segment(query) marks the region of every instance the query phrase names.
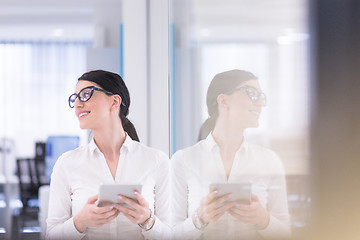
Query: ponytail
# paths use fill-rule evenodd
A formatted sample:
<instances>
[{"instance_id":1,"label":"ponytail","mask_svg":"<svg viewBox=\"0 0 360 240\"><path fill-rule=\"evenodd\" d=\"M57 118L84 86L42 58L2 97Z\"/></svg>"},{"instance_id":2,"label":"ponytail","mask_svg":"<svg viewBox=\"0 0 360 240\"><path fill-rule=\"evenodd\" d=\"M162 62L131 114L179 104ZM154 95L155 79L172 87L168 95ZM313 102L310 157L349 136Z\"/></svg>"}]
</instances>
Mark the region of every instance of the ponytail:
<instances>
[{"instance_id":1,"label":"ponytail","mask_svg":"<svg viewBox=\"0 0 360 240\"><path fill-rule=\"evenodd\" d=\"M209 117L202 125L200 129L199 135L198 137L198 141L205 139L210 133L214 128L216 123L217 117Z\"/></svg>"},{"instance_id":2,"label":"ponytail","mask_svg":"<svg viewBox=\"0 0 360 240\"><path fill-rule=\"evenodd\" d=\"M120 113L120 117L123 127L124 131L132 138L130 139L140 142L136 130L134 126L127 117Z\"/></svg>"}]
</instances>

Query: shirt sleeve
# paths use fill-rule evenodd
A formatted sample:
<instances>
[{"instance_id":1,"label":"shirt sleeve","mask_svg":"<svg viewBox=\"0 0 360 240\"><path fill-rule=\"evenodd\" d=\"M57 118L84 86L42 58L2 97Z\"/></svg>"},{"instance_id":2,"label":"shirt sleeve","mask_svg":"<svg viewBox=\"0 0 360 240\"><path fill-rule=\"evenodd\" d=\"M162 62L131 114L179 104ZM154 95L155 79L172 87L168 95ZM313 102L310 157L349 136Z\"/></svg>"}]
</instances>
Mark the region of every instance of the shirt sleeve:
<instances>
[{"instance_id":1,"label":"shirt sleeve","mask_svg":"<svg viewBox=\"0 0 360 240\"><path fill-rule=\"evenodd\" d=\"M193 223L191 215L188 215L188 181L187 183L188 175L188 171L183 161L183 153L179 152L175 153L171 160L171 172L172 206L172 225L173 239L196 239L200 237L203 232L195 227Z\"/></svg>"},{"instance_id":2,"label":"shirt sleeve","mask_svg":"<svg viewBox=\"0 0 360 240\"><path fill-rule=\"evenodd\" d=\"M267 208L270 214L270 220L268 225L265 229L257 231L261 236L266 239L283 239L283 238L287 239L291 237L291 231L290 218L288 210L288 206L286 188L286 184L284 171L281 163L279 158L274 153L277 164L273 164L278 167L276 168L274 176L273 174L269 183L268 201Z\"/></svg>"},{"instance_id":3,"label":"shirt sleeve","mask_svg":"<svg viewBox=\"0 0 360 240\"><path fill-rule=\"evenodd\" d=\"M170 175L169 171L170 166L169 159L165 154L159 152L159 158L160 160L155 169L155 177L156 181L155 186L155 193L154 214L156 218L154 225L151 229L147 231L143 230L142 233L145 239L171 239L170 216Z\"/></svg>"},{"instance_id":4,"label":"shirt sleeve","mask_svg":"<svg viewBox=\"0 0 360 240\"><path fill-rule=\"evenodd\" d=\"M86 235L77 231L74 224L72 215L71 194L71 190L67 173L67 170L64 168L60 157L53 168L53 172L51 176L49 203L47 223L47 228L46 239L74 239L74 240L83 238Z\"/></svg>"}]
</instances>

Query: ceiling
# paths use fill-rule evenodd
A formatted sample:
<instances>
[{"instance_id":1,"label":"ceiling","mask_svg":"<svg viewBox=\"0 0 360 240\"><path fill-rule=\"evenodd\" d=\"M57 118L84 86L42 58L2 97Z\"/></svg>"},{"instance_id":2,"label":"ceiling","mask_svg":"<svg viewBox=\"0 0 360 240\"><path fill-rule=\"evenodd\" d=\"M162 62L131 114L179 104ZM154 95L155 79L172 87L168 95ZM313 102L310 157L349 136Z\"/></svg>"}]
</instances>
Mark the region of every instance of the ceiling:
<instances>
[{"instance_id":1,"label":"ceiling","mask_svg":"<svg viewBox=\"0 0 360 240\"><path fill-rule=\"evenodd\" d=\"M291 36L294 38L306 38L308 30L307 21L307 15L308 11L307 0L214 0L192 0L193 6L193 13L195 25L194 25L196 36L201 41L227 41L231 39L246 41L253 41L276 40L280 37Z\"/></svg>"},{"instance_id":2,"label":"ceiling","mask_svg":"<svg viewBox=\"0 0 360 240\"><path fill-rule=\"evenodd\" d=\"M59 1L51 0L0 0L0 40L57 40L92 40L94 33L93 25L94 19L94 10L101 4L114 4L117 0L63 0Z\"/></svg>"},{"instance_id":3,"label":"ceiling","mask_svg":"<svg viewBox=\"0 0 360 240\"><path fill-rule=\"evenodd\" d=\"M191 6L193 37L200 41L227 41L231 39L237 39L253 41L262 40L272 40L291 34L298 37L306 37L307 27L307 0L188 0L188 6ZM94 14L99 6L121 4L121 0L7 0L0 0L0 40L8 40L57 39L90 40L94 37Z\"/></svg>"}]
</instances>

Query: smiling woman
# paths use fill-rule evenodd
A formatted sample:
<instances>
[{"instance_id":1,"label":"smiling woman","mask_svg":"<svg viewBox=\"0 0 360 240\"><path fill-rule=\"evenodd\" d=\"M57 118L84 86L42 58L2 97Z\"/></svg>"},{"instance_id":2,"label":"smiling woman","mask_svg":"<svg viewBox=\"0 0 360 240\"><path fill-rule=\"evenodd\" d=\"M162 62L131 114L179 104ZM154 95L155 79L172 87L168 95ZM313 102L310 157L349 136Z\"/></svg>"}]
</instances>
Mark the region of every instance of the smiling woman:
<instances>
[{"instance_id":1,"label":"smiling woman","mask_svg":"<svg viewBox=\"0 0 360 240\"><path fill-rule=\"evenodd\" d=\"M261 108L265 105L265 95L261 90L258 80L252 73L239 70L233 70L217 74L211 82L207 92L207 104L209 116L201 130L200 136L203 140L192 146L176 152L172 158L172 188L174 203L174 234L176 239L233 239L282 238L290 237L290 223L287 203L285 179L283 167L279 158L273 151L247 142L244 138L244 129L258 127ZM247 205L239 201L227 201L233 197L231 193L219 196L217 190L209 189L210 183L245 183L251 185L251 203ZM231 189L235 193L238 189Z\"/></svg>"},{"instance_id":2,"label":"smiling woman","mask_svg":"<svg viewBox=\"0 0 360 240\"><path fill-rule=\"evenodd\" d=\"M80 128L93 130L93 138L88 144L63 154L56 162L51 179L49 203L49 212L47 222L47 238L52 239L80 239L84 237L88 239L167 239L170 235L170 229L167 224L169 217L169 165L168 157L160 151L147 147L140 143L134 126L127 118L130 105L130 96L126 85L120 75L107 71L97 70L85 73L78 80L74 93L68 99L70 108L74 108L80 124ZM132 197L125 197L118 192L114 193L120 201L129 205L131 209L117 203L113 203L109 206L97 206L99 187L104 184L115 184L142 184L142 192L135 190Z\"/></svg>"}]
</instances>

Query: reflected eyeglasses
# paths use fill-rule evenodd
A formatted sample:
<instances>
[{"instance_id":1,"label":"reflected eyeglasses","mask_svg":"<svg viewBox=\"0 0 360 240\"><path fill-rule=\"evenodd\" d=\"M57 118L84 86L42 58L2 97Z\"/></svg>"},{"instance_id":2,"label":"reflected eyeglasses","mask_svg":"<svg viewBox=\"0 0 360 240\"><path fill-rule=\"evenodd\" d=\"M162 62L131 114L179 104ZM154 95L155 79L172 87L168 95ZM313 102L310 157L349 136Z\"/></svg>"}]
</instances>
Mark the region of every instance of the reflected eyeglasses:
<instances>
[{"instance_id":1,"label":"reflected eyeglasses","mask_svg":"<svg viewBox=\"0 0 360 240\"><path fill-rule=\"evenodd\" d=\"M261 92L260 92L255 88L251 86L244 86L237 88L229 92L228 94L231 94L237 91L243 90L244 89L247 95L250 99L251 101L255 102L261 99L262 102L265 107L266 105L266 97L265 93Z\"/></svg>"},{"instance_id":2,"label":"reflected eyeglasses","mask_svg":"<svg viewBox=\"0 0 360 240\"><path fill-rule=\"evenodd\" d=\"M94 86L89 86L79 90L81 91L77 94L75 93L71 95L70 96L68 100L69 106L70 108L74 108L74 104L77 97L82 102L84 102L89 101L93 94L94 90L102 92L108 95L114 95L114 93L98 88Z\"/></svg>"}]
</instances>

